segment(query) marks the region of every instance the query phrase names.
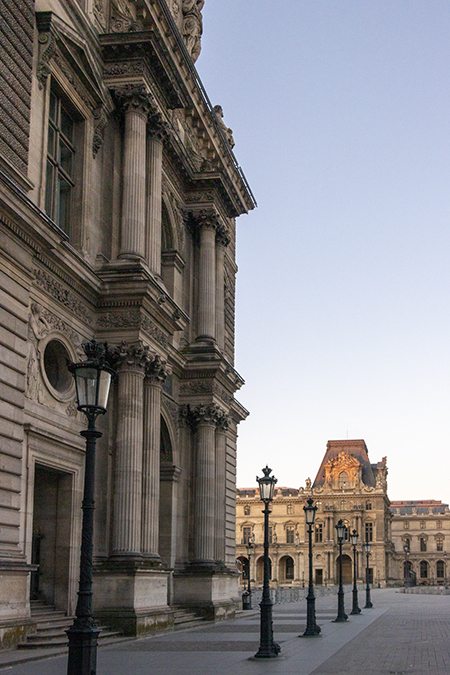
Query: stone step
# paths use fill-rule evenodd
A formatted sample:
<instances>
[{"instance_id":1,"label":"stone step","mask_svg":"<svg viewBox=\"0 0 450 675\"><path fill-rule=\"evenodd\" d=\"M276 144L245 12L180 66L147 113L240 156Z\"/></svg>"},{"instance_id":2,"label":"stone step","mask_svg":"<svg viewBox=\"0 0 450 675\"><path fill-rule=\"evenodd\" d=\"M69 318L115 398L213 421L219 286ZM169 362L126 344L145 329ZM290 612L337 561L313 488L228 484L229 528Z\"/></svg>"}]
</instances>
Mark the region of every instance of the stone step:
<instances>
[{"instance_id":1,"label":"stone step","mask_svg":"<svg viewBox=\"0 0 450 675\"><path fill-rule=\"evenodd\" d=\"M59 647L64 649L68 644L68 640L66 632L62 631L58 633L43 636L37 633L28 635L26 642L18 643L17 648L22 650L31 649L43 649ZM106 643L117 637L122 635L119 631L115 631L100 627L101 632L98 639L99 644Z\"/></svg>"}]
</instances>

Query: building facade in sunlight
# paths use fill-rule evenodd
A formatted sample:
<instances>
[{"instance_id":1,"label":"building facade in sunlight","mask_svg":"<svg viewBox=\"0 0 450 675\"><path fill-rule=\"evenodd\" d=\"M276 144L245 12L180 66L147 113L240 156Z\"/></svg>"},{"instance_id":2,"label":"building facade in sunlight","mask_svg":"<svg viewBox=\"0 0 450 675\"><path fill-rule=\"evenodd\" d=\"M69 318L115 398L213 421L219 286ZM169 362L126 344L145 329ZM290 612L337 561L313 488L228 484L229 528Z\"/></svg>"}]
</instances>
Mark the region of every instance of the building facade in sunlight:
<instances>
[{"instance_id":1,"label":"building facade in sunlight","mask_svg":"<svg viewBox=\"0 0 450 675\"><path fill-rule=\"evenodd\" d=\"M83 360L82 342L92 339L109 343L118 373L110 399L108 413L97 422L103 434L97 446L94 569L94 614L104 623L134 635L174 624L175 606L194 608L205 616L219 618L235 613L239 585L235 564L235 468L237 425L248 414L234 396L244 381L234 368L235 219L256 205L232 150L233 140L219 106L212 107L194 65L201 48L203 0L5 0L0 4L1 34L0 214L2 307L1 414L0 637L6 647L34 628L30 599L37 599L73 615L77 592L85 445L81 434L87 419L77 411L74 386L65 362Z\"/></svg>"},{"instance_id":2,"label":"building facade in sunlight","mask_svg":"<svg viewBox=\"0 0 450 675\"><path fill-rule=\"evenodd\" d=\"M335 527L341 518L346 526L346 540L343 545L343 582L351 585L353 577L353 550L347 535L355 529L359 535L356 565L358 582L366 582L367 559L361 547L366 539L371 545L369 560L369 581L381 586L411 584L433 585L446 584L448 580L448 555L450 536L450 514L448 505L436 500L390 502L387 493L387 473L386 458L375 464L370 463L367 448L363 440L328 441L326 452L314 482L307 479L305 487L296 488L276 487L270 520L271 583L276 586L302 586L308 584L308 538L303 507L311 497L317 507L313 538L313 564L315 585L338 584L338 566L339 552ZM263 523L262 506L257 488L239 488L237 494L237 520L236 537L238 560L242 585L247 585L248 573L247 541L253 542L255 547L250 560L250 578L257 584L263 584Z\"/></svg>"}]
</instances>

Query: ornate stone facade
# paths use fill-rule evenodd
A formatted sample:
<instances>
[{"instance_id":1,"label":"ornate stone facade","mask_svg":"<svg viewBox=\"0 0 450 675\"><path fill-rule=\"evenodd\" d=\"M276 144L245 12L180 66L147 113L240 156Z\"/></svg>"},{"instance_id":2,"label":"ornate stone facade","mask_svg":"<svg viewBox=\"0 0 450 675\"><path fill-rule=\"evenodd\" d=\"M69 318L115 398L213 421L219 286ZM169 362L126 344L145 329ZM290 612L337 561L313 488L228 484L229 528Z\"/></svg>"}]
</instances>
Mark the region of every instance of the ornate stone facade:
<instances>
[{"instance_id":1,"label":"ornate stone facade","mask_svg":"<svg viewBox=\"0 0 450 675\"><path fill-rule=\"evenodd\" d=\"M387 471L385 458L377 464L371 464L368 457L367 448L363 440L329 441L325 455L314 482L308 477L304 487L296 488L276 487L270 520L272 531L272 584L303 585L308 582L308 547L307 530L303 508L311 496L318 508L313 539L313 563L315 584L337 584L337 562L339 554L335 526L341 518L346 526L346 540L343 545L343 578L345 583L352 583L353 555L348 535L355 528L359 534L361 544L367 535L372 545L370 565L371 579L384 586L389 578L388 560L392 547L389 537L390 514L386 480ZM257 584L262 580L263 517L258 491L254 489L239 489L237 503L237 535L238 553L245 564L247 554L242 544L249 536L254 537L256 548L253 556L251 573ZM365 580L365 563L358 545L357 575L359 582Z\"/></svg>"},{"instance_id":2,"label":"ornate stone facade","mask_svg":"<svg viewBox=\"0 0 450 675\"><path fill-rule=\"evenodd\" d=\"M34 626L30 608L30 576L32 595L73 614L77 591L84 456L85 416L77 411L74 384L65 360L79 361L82 342L93 337L108 344L118 374L110 395L108 414L97 421L103 435L98 444L94 568L94 608L101 621L133 635L173 625L174 605L192 607L209 617L220 618L234 613L238 597L238 579L235 568L234 509L237 424L248 414L234 397L243 381L234 368L235 219L256 205L232 151L232 138L205 95L193 63L200 52L203 0L104 0L87 3L5 0L0 11L5 35L0 52L4 98L0 138L0 228L2 315L0 462L2 491L0 541L0 642L6 647Z\"/></svg>"},{"instance_id":3,"label":"ornate stone facade","mask_svg":"<svg viewBox=\"0 0 450 675\"><path fill-rule=\"evenodd\" d=\"M370 464L367 448L363 440L328 441L326 452L314 482L306 478L305 487L296 488L276 487L271 516L271 539L272 585L304 586L308 581L308 547L307 530L303 508L311 496L317 508L313 544L313 567L315 584L326 585L338 583L337 567L339 552L335 527L339 519L343 520L347 528L347 536L355 528L359 535L357 550L357 582L365 582L366 558L361 547L366 538L370 541L369 575L371 582L381 586L404 584L406 560L412 578L417 576L417 583L447 583L447 550L450 533L450 514L448 505L435 501L411 502L390 502L387 493L387 470L386 457L376 464ZM248 559L245 545L249 538L255 543L255 554L251 559L251 579L257 584L262 584L263 526L262 506L257 488L239 488L237 494L236 538L241 584L246 585L248 576ZM353 552L348 537L343 545L343 582L351 585L353 576ZM407 556L403 546L407 540L410 551Z\"/></svg>"}]
</instances>

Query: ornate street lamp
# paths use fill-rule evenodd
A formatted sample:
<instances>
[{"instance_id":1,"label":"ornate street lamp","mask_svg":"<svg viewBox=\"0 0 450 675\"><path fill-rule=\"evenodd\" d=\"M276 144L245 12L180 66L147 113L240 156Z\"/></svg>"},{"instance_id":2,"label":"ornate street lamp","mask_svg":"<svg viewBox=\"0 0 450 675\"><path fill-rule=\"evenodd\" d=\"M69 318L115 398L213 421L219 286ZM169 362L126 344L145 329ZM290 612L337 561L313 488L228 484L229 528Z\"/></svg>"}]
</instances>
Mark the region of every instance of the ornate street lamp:
<instances>
[{"instance_id":1,"label":"ornate street lamp","mask_svg":"<svg viewBox=\"0 0 450 675\"><path fill-rule=\"evenodd\" d=\"M342 581L342 544L344 539L345 533L345 526L342 520L340 519L335 527L337 533L337 537L339 546L339 579L338 602L338 614L334 622L342 622L347 620L349 618L345 612L344 603L344 593Z\"/></svg>"},{"instance_id":2,"label":"ornate street lamp","mask_svg":"<svg viewBox=\"0 0 450 675\"><path fill-rule=\"evenodd\" d=\"M312 534L317 508L317 506L313 506L313 499L309 498L307 501L308 506L303 507L305 514L306 523L308 526L309 550L309 582L307 600L307 622L306 629L302 636L318 636L321 630L321 628L316 624L315 603L315 598L313 580L313 565L312 542Z\"/></svg>"},{"instance_id":3,"label":"ornate street lamp","mask_svg":"<svg viewBox=\"0 0 450 675\"><path fill-rule=\"evenodd\" d=\"M247 551L248 563L248 586L247 591L243 593L243 610L252 610L251 597L251 557L254 551L254 547L251 541L249 540L246 547Z\"/></svg>"},{"instance_id":4,"label":"ornate street lamp","mask_svg":"<svg viewBox=\"0 0 450 675\"><path fill-rule=\"evenodd\" d=\"M366 603L364 608L372 608L373 606L371 599L370 593L369 576L369 559L371 548L370 542L367 539L364 544L364 549L366 556Z\"/></svg>"},{"instance_id":5,"label":"ornate street lamp","mask_svg":"<svg viewBox=\"0 0 450 675\"><path fill-rule=\"evenodd\" d=\"M260 619L260 644L258 652L255 654L255 658L270 658L278 656L281 648L273 639L272 608L272 601L270 597L269 580L269 516L270 512L269 505L273 498L275 485L278 480L273 476L269 476L272 470L267 466L263 470L264 476L256 479L259 485L260 498L264 503L264 570L262 599L260 605L261 610Z\"/></svg>"},{"instance_id":6,"label":"ornate street lamp","mask_svg":"<svg viewBox=\"0 0 450 675\"><path fill-rule=\"evenodd\" d=\"M405 588L407 588L411 586L410 564L409 563L410 550L409 543L406 542L403 547L404 548L405 556L405 579L404 584Z\"/></svg>"},{"instance_id":7,"label":"ornate street lamp","mask_svg":"<svg viewBox=\"0 0 450 675\"><path fill-rule=\"evenodd\" d=\"M82 508L83 509L78 598L74 622L67 632L69 643L68 666L68 675L95 675L96 668L98 628L92 613L92 568L93 546L95 470L95 452L96 440L103 434L94 427L97 415L106 413L110 385L115 372L106 362L106 346L93 340L82 345L88 360L80 363L67 362L68 368L75 378L78 409L84 413L88 420L88 428L80 432L86 440L86 450L84 488Z\"/></svg>"},{"instance_id":8,"label":"ornate street lamp","mask_svg":"<svg viewBox=\"0 0 450 675\"><path fill-rule=\"evenodd\" d=\"M357 555L356 548L358 540L358 532L354 529L350 535L351 543L353 547L353 576L352 609L351 613L352 615L361 613L361 610L358 605L357 575Z\"/></svg>"}]
</instances>

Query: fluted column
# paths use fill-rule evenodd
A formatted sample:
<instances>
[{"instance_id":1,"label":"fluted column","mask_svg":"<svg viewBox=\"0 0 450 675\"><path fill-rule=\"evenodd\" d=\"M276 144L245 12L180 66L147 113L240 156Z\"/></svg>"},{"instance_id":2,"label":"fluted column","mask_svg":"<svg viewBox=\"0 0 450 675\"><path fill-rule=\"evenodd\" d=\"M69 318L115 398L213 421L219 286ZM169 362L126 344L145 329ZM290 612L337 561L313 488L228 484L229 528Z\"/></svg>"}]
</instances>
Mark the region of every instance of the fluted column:
<instances>
[{"instance_id":1,"label":"fluted column","mask_svg":"<svg viewBox=\"0 0 450 675\"><path fill-rule=\"evenodd\" d=\"M215 322L216 326L215 333L218 347L222 350L224 349L225 335L225 299L224 276L224 268L225 250L230 240L227 232L224 228L220 228L217 233L216 238L216 290L215 313Z\"/></svg>"},{"instance_id":2,"label":"fluted column","mask_svg":"<svg viewBox=\"0 0 450 675\"><path fill-rule=\"evenodd\" d=\"M122 105L125 119L123 165L122 217L121 226L121 241L119 258L144 259L146 254L145 245L146 199L146 127L148 112L150 108L149 96L143 86L128 85L115 91L116 95Z\"/></svg>"},{"instance_id":3,"label":"fluted column","mask_svg":"<svg viewBox=\"0 0 450 675\"><path fill-rule=\"evenodd\" d=\"M144 421L142 487L142 511L141 548L143 556L160 561L159 549L159 512L160 490L160 426L161 404L161 391L167 372L166 363L157 356L146 366L144 385Z\"/></svg>"},{"instance_id":4,"label":"fluted column","mask_svg":"<svg viewBox=\"0 0 450 675\"><path fill-rule=\"evenodd\" d=\"M162 168L163 142L167 132L166 125L161 119L160 115L152 115L149 120L148 128L147 151L147 192L148 196L147 209L147 258L149 266L152 272L158 276L161 276L161 245L162 211Z\"/></svg>"},{"instance_id":5,"label":"fluted column","mask_svg":"<svg viewBox=\"0 0 450 675\"><path fill-rule=\"evenodd\" d=\"M199 258L199 278L198 301L198 331L197 340L205 340L210 341L215 340L216 326L216 253L215 249L216 231L218 227L218 218L214 213L197 215L195 220L199 230L200 247Z\"/></svg>"},{"instance_id":6,"label":"fluted column","mask_svg":"<svg viewBox=\"0 0 450 675\"><path fill-rule=\"evenodd\" d=\"M216 443L215 450L215 488L216 492L215 503L215 558L217 563L224 565L225 557L225 509L226 487L226 432L228 428L228 419L224 413L218 416L217 427L215 438Z\"/></svg>"},{"instance_id":7,"label":"fluted column","mask_svg":"<svg viewBox=\"0 0 450 675\"><path fill-rule=\"evenodd\" d=\"M145 370L148 360L148 349L140 344L130 345L123 343L119 349L118 376L118 410L114 486L114 500L112 550L114 555L132 556L141 555L141 520L142 474L143 424L143 385Z\"/></svg>"},{"instance_id":8,"label":"fluted column","mask_svg":"<svg viewBox=\"0 0 450 675\"><path fill-rule=\"evenodd\" d=\"M218 412L217 406L201 406L196 409L197 431L197 441L195 471L194 524L194 563L209 567L213 566L215 562L215 547L214 543L215 531L215 434Z\"/></svg>"}]
</instances>

